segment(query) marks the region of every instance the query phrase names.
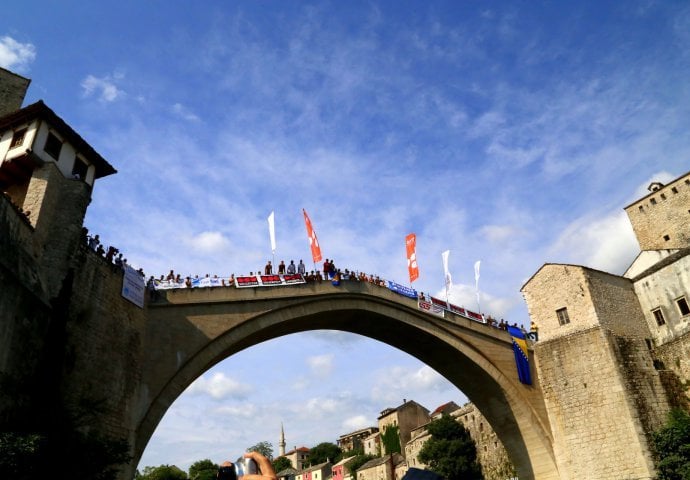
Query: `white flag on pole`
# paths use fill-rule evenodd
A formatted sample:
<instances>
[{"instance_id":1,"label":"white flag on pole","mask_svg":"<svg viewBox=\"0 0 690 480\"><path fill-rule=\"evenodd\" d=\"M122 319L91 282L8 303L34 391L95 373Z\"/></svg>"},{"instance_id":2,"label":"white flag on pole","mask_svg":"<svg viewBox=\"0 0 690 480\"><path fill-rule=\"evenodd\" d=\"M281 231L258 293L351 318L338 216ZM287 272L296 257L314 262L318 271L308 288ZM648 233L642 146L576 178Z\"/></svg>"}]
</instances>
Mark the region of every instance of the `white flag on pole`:
<instances>
[{"instance_id":1,"label":"white flag on pole","mask_svg":"<svg viewBox=\"0 0 690 480\"><path fill-rule=\"evenodd\" d=\"M448 260L450 252L451 251L447 250L442 253L442 257L444 270L445 285L447 290L451 288L452 286L452 278L448 268Z\"/></svg>"},{"instance_id":2,"label":"white flag on pole","mask_svg":"<svg viewBox=\"0 0 690 480\"><path fill-rule=\"evenodd\" d=\"M475 285L477 301L480 312L481 312L480 299L480 294L478 284L479 286L480 270L480 260L477 260L474 265L475 279Z\"/></svg>"},{"instance_id":3,"label":"white flag on pole","mask_svg":"<svg viewBox=\"0 0 690 480\"><path fill-rule=\"evenodd\" d=\"M272 211L268 218L269 230L271 245L272 253L275 254L276 248L275 230L274 219L274 211Z\"/></svg>"}]
</instances>

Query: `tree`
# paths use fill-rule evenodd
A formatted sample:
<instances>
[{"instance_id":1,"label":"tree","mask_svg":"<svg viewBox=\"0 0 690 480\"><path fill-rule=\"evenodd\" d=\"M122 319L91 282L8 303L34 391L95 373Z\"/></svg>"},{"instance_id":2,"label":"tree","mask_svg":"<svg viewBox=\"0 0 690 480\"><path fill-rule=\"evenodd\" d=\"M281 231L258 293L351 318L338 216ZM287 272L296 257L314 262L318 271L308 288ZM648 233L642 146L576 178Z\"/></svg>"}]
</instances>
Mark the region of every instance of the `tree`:
<instances>
[{"instance_id":1,"label":"tree","mask_svg":"<svg viewBox=\"0 0 690 480\"><path fill-rule=\"evenodd\" d=\"M339 458L341 451L340 447L330 442L323 442L310 449L309 462L310 460L311 465L317 465L325 462L329 460L335 463Z\"/></svg>"},{"instance_id":2,"label":"tree","mask_svg":"<svg viewBox=\"0 0 690 480\"><path fill-rule=\"evenodd\" d=\"M189 480L215 480L217 475L218 465L214 463L209 459L205 459L196 462L191 465L189 469Z\"/></svg>"},{"instance_id":3,"label":"tree","mask_svg":"<svg viewBox=\"0 0 690 480\"><path fill-rule=\"evenodd\" d=\"M248 448L247 451L255 451L260 453L266 457L267 459L272 460L273 458L273 447L271 443L267 441L262 441Z\"/></svg>"},{"instance_id":4,"label":"tree","mask_svg":"<svg viewBox=\"0 0 690 480\"><path fill-rule=\"evenodd\" d=\"M144 468L143 472L137 475L136 480L187 480L187 476L186 473L174 465L161 465L157 467L148 466Z\"/></svg>"},{"instance_id":5,"label":"tree","mask_svg":"<svg viewBox=\"0 0 690 480\"><path fill-rule=\"evenodd\" d=\"M653 442L654 448L657 453L658 464L657 467L659 480L685 480L690 478L690 413L680 409L675 409L670 412L667 422L660 430L653 434Z\"/></svg>"},{"instance_id":6,"label":"tree","mask_svg":"<svg viewBox=\"0 0 690 480\"><path fill-rule=\"evenodd\" d=\"M354 458L345 464L345 466L353 478L356 478L356 473L359 468L367 462L378 457L368 454L364 454L362 455L358 455Z\"/></svg>"},{"instance_id":7,"label":"tree","mask_svg":"<svg viewBox=\"0 0 690 480\"><path fill-rule=\"evenodd\" d=\"M283 456L282 456L275 459L272 464L275 472L278 473L288 468L292 468L292 465L290 461L287 457Z\"/></svg>"},{"instance_id":8,"label":"tree","mask_svg":"<svg viewBox=\"0 0 690 480\"><path fill-rule=\"evenodd\" d=\"M476 447L467 430L450 415L444 415L439 419L432 421L427 428L431 437L424 445L418 455L418 459L429 466L429 469L449 480L469 479L467 480L483 479L481 469L477 461Z\"/></svg>"}]
</instances>

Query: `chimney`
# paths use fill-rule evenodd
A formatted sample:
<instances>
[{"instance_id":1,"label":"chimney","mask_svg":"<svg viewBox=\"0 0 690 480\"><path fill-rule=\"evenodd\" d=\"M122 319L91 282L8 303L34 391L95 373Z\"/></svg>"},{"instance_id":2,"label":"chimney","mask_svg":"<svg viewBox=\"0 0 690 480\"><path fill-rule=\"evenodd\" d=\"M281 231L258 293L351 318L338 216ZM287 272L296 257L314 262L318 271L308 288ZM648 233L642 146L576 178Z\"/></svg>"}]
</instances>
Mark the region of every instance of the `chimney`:
<instances>
[{"instance_id":1,"label":"chimney","mask_svg":"<svg viewBox=\"0 0 690 480\"><path fill-rule=\"evenodd\" d=\"M31 80L20 76L10 71L0 67L0 117L16 111L21 108L26 93Z\"/></svg>"}]
</instances>

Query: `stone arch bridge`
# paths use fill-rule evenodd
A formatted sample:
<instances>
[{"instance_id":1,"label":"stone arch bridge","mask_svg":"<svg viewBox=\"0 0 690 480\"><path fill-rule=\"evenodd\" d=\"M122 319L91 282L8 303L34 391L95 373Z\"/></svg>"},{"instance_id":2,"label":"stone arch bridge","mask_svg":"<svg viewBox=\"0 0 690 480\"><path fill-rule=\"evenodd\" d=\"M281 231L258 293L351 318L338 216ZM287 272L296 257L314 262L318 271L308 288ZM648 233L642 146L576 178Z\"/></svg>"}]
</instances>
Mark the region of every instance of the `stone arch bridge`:
<instances>
[{"instance_id":1,"label":"stone arch bridge","mask_svg":"<svg viewBox=\"0 0 690 480\"><path fill-rule=\"evenodd\" d=\"M537 376L533 373L534 385L528 386L518 382L511 339L508 333L448 312L444 318L426 313L418 309L416 301L369 283L344 281L336 288L328 282L268 288L221 288L183 289L162 291L163 299L146 306L145 349L141 373L141 390L133 422L135 466L159 421L176 398L200 375L217 363L244 349L270 339L293 333L319 329L339 330L367 336L409 353L436 370L461 390L475 403L502 441L521 478L558 478L547 414Z\"/></svg>"}]
</instances>

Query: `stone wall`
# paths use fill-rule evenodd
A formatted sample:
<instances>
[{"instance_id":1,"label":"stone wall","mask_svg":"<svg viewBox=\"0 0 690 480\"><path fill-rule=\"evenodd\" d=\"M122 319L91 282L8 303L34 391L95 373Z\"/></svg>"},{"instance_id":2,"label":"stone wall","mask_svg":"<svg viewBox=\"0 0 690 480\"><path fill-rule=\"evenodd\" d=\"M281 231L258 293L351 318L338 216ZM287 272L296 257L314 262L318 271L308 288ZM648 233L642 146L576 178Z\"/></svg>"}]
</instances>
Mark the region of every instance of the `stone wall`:
<instances>
[{"instance_id":1,"label":"stone wall","mask_svg":"<svg viewBox=\"0 0 690 480\"><path fill-rule=\"evenodd\" d=\"M690 174L686 174L625 208L640 246L640 250L657 250L687 247L690 243L690 212L687 207L690 203Z\"/></svg>"},{"instance_id":2,"label":"stone wall","mask_svg":"<svg viewBox=\"0 0 690 480\"><path fill-rule=\"evenodd\" d=\"M25 95L31 80L20 76L0 67L0 116L4 116L21 108Z\"/></svg>"},{"instance_id":3,"label":"stone wall","mask_svg":"<svg viewBox=\"0 0 690 480\"><path fill-rule=\"evenodd\" d=\"M625 363L634 364L640 348L617 348L617 337L598 326L587 330L536 344L537 365L554 439L554 448L561 478L589 478L617 480L623 478L653 478L653 468L651 456L643 431L644 422L640 420L639 408L628 394L627 387L640 387L634 396L644 397L647 393L643 384L650 379L636 374L637 368L630 378L624 378L621 371L627 369ZM643 404L652 403L642 399Z\"/></svg>"}]
</instances>

